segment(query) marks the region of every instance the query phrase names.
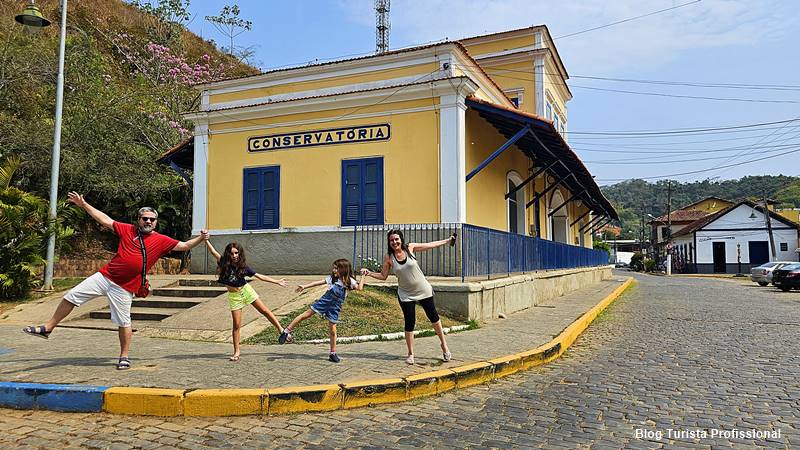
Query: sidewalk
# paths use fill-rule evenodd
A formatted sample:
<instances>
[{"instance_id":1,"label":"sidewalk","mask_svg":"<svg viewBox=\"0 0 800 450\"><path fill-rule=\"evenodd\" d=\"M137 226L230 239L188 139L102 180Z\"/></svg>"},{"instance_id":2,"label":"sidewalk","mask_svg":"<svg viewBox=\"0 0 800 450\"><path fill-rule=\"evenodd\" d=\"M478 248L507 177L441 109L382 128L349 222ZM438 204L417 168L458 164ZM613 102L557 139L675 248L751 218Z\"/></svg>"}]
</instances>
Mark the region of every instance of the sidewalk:
<instances>
[{"instance_id":1,"label":"sidewalk","mask_svg":"<svg viewBox=\"0 0 800 450\"><path fill-rule=\"evenodd\" d=\"M18 324L0 323L0 382L68 383L107 386L152 387L186 389L219 388L268 388L320 384L337 384L359 380L393 377L404 377L433 370L465 365L532 349L548 342L623 283L624 277L616 276L611 280L599 283L510 316L483 324L480 329L448 335L448 340L454 361L442 363L437 337L416 338L415 343L417 365L405 365L406 350L404 341L382 341L339 345L338 351L343 361L337 365L327 360L328 344L243 345L241 361L235 362L227 361L232 348L231 344L184 341L147 337L135 332L131 349L132 368L127 371L115 371L118 352L117 333L108 331L61 328L55 330L49 340L23 335ZM429 324L419 323L418 328L428 328Z\"/></svg>"}]
</instances>

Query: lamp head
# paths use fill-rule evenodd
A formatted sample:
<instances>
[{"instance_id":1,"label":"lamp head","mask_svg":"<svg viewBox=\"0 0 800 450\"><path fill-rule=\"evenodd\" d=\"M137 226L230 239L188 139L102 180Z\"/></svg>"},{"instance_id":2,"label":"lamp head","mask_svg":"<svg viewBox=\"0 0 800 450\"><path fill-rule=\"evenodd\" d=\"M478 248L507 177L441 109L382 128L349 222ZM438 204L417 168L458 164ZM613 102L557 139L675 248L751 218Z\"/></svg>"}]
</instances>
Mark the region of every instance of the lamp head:
<instances>
[{"instance_id":1,"label":"lamp head","mask_svg":"<svg viewBox=\"0 0 800 450\"><path fill-rule=\"evenodd\" d=\"M38 7L32 2L23 10L21 14L15 16L15 20L19 23L25 26L28 31L36 31L41 28L49 26L51 22L44 17Z\"/></svg>"}]
</instances>

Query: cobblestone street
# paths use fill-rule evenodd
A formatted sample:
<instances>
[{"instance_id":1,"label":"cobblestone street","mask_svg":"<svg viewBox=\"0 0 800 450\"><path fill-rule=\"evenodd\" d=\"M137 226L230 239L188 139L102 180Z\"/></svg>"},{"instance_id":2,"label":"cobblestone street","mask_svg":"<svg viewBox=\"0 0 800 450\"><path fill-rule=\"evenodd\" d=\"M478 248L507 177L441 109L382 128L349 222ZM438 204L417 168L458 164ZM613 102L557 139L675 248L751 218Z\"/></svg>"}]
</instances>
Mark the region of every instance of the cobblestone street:
<instances>
[{"instance_id":1,"label":"cobblestone street","mask_svg":"<svg viewBox=\"0 0 800 450\"><path fill-rule=\"evenodd\" d=\"M448 448L638 448L683 447L687 448L738 447L800 448L800 366L800 292L787 293L730 280L637 276L638 282L595 321L562 358L545 367L512 376L496 382L416 402L328 413L278 417L170 418L0 410L0 447L5 448L245 448L284 447L327 448L337 447ZM780 438L711 437L712 432L750 431L780 430ZM670 437L669 429L682 432L709 432L708 438Z\"/></svg>"}]
</instances>

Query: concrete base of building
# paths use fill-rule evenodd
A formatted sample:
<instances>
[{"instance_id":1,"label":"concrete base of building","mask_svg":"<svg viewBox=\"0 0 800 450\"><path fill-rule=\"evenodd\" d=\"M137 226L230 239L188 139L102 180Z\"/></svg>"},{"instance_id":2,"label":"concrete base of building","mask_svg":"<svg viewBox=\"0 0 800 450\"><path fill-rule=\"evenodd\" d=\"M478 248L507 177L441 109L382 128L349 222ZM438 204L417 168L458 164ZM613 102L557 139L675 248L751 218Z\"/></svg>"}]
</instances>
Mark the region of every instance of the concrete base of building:
<instances>
[{"instance_id":1,"label":"concrete base of building","mask_svg":"<svg viewBox=\"0 0 800 450\"><path fill-rule=\"evenodd\" d=\"M757 265L752 265L748 263L743 263L740 265L737 263L730 263L726 264L725 271L720 273L717 269L716 271L713 263L702 264L704 263L701 263L696 264L697 269L696 273L701 274L707 274L722 273L733 274L742 273L749 274L752 267L754 267Z\"/></svg>"},{"instance_id":2,"label":"concrete base of building","mask_svg":"<svg viewBox=\"0 0 800 450\"><path fill-rule=\"evenodd\" d=\"M272 233L247 233L212 236L210 240L218 252L222 253L226 245L231 242L237 242L245 248L247 264L259 273L288 275L317 274L325 274L330 272L332 262L340 258L353 259L353 231L351 230L333 231L298 232L287 231ZM204 245L192 250L191 273L196 274L215 274L217 262ZM353 263L358 266L360 260Z\"/></svg>"},{"instance_id":3,"label":"concrete base of building","mask_svg":"<svg viewBox=\"0 0 800 450\"><path fill-rule=\"evenodd\" d=\"M450 315L463 320L486 320L498 318L500 314L508 314L535 306L543 302L566 294L586 286L612 277L612 266L601 266L570 269L546 271L515 275L501 279L460 283L441 281L432 281L437 308L447 311Z\"/></svg>"}]
</instances>

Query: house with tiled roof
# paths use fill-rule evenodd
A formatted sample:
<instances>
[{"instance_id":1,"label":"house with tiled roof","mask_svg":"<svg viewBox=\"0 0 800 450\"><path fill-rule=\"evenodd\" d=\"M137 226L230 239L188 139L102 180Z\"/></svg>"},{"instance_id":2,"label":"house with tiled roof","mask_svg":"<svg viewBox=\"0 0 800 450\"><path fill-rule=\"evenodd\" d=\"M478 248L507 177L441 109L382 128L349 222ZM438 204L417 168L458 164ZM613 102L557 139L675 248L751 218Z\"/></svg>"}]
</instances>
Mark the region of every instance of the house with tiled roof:
<instances>
[{"instance_id":1,"label":"house with tiled roof","mask_svg":"<svg viewBox=\"0 0 800 450\"><path fill-rule=\"evenodd\" d=\"M658 247L663 246L669 240L668 231L668 226L673 235L680 230L705 217L727 207L731 206L733 202L718 197L710 196L675 210L668 215L663 215L655 218L648 222L651 227L651 241Z\"/></svg>"},{"instance_id":2,"label":"house with tiled roof","mask_svg":"<svg viewBox=\"0 0 800 450\"><path fill-rule=\"evenodd\" d=\"M771 210L747 200L741 200L702 218L672 233L673 269L676 264L680 266L678 271L702 273L745 273L754 267L769 261L799 261L797 251L800 225Z\"/></svg>"}]
</instances>

